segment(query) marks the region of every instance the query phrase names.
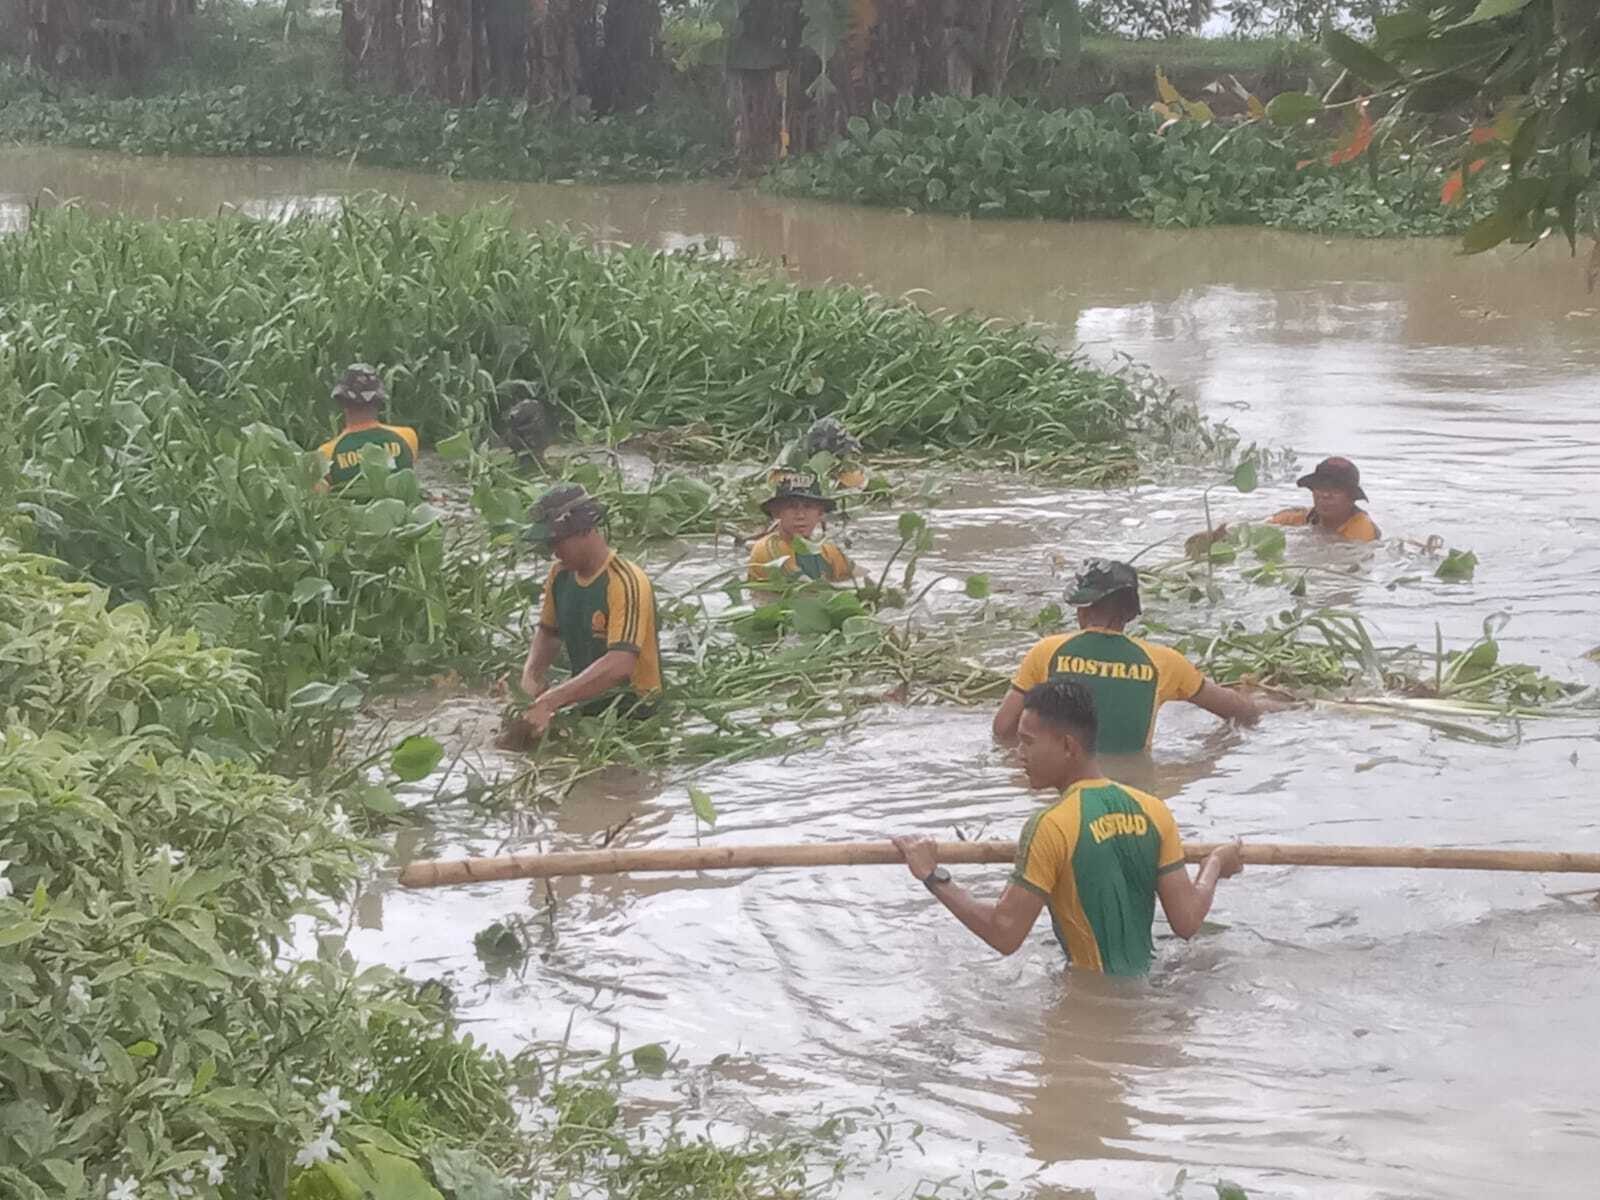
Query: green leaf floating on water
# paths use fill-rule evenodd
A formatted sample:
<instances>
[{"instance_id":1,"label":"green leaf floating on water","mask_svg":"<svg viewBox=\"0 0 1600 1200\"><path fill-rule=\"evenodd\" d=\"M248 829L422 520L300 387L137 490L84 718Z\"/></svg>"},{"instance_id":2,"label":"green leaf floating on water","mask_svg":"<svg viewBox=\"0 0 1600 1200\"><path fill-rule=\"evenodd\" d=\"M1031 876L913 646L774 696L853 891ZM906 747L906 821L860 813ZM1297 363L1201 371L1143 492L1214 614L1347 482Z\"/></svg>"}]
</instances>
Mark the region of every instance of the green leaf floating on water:
<instances>
[{"instance_id":1,"label":"green leaf floating on water","mask_svg":"<svg viewBox=\"0 0 1600 1200\"><path fill-rule=\"evenodd\" d=\"M1245 1190L1238 1184L1227 1180L1219 1180L1214 1184L1218 1200L1248 1200L1248 1196Z\"/></svg>"},{"instance_id":2,"label":"green leaf floating on water","mask_svg":"<svg viewBox=\"0 0 1600 1200\"><path fill-rule=\"evenodd\" d=\"M632 1052L631 1059L635 1067L643 1073L655 1077L663 1075L670 1063L669 1055L660 1044L653 1043L640 1046Z\"/></svg>"},{"instance_id":3,"label":"green leaf floating on water","mask_svg":"<svg viewBox=\"0 0 1600 1200\"><path fill-rule=\"evenodd\" d=\"M1232 474L1232 481L1237 490L1243 493L1250 493L1256 489L1258 482L1258 472L1256 464L1253 460L1248 459L1239 463Z\"/></svg>"},{"instance_id":4,"label":"green leaf floating on water","mask_svg":"<svg viewBox=\"0 0 1600 1200\"><path fill-rule=\"evenodd\" d=\"M442 745L434 739L421 735L411 735L400 742L393 751L390 762L391 770L404 782L414 782L424 778L435 770L443 757L444 751Z\"/></svg>"},{"instance_id":5,"label":"green leaf floating on water","mask_svg":"<svg viewBox=\"0 0 1600 1200\"><path fill-rule=\"evenodd\" d=\"M979 573L968 576L965 582L965 594L969 597L975 599L986 599L990 594L990 579L988 575Z\"/></svg>"},{"instance_id":6,"label":"green leaf floating on water","mask_svg":"<svg viewBox=\"0 0 1600 1200\"><path fill-rule=\"evenodd\" d=\"M697 818L710 826L715 826L717 818L717 813L709 794L697 786L690 786L688 792L692 808Z\"/></svg>"},{"instance_id":7,"label":"green leaf floating on water","mask_svg":"<svg viewBox=\"0 0 1600 1200\"><path fill-rule=\"evenodd\" d=\"M1448 581L1464 581L1472 578L1478 561L1474 552L1451 549L1435 571L1436 577Z\"/></svg>"}]
</instances>

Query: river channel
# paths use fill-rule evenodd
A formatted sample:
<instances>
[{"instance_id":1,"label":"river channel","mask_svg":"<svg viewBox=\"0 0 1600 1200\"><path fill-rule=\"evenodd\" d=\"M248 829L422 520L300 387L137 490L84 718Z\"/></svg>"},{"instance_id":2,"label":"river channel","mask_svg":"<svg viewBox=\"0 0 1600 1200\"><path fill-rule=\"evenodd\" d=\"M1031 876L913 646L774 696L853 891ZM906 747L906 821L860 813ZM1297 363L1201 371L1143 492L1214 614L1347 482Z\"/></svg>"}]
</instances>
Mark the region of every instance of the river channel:
<instances>
[{"instance_id":1,"label":"river channel","mask_svg":"<svg viewBox=\"0 0 1600 1200\"><path fill-rule=\"evenodd\" d=\"M1018 1195L1149 1200L1187 1168L1189 1197L1226 1176L1260 1197L1593 1197L1600 1188L1600 911L1574 878L1256 868L1221 887L1210 927L1186 946L1157 922L1159 965L1148 982L1120 984L1063 972L1061 952L1042 926L1016 957L1000 960L959 927L898 867L563 883L554 910L526 883L405 894L379 878L355 911L356 956L454 980L475 1034L507 1049L566 1036L583 1048L662 1042L680 1065L656 1089L663 1100L682 1092L722 1136L852 1109L923 1132L847 1193L902 1195L919 1182L1008 1179ZM1386 541L1368 554L1293 537L1292 558L1340 570L1315 576L1310 600L1358 608L1385 644L1469 641L1492 614L1507 613L1501 653L1563 678L1600 683L1585 653L1600 643L1600 303L1563 245L1462 259L1449 243L1332 240L1249 229L1165 231L1102 223L974 222L779 200L723 185L598 187L471 184L322 163L167 160L0 149L0 230L19 227L40 192L149 216L315 211L373 189L443 212L504 200L519 223L568 222L599 240L765 257L802 282L846 281L942 307L1035 321L1063 344L1144 361L1250 442L1293 449L1303 469L1329 453L1357 460ZM1410 721L1299 709L1270 714L1256 731L1234 734L1182 704L1162 716L1154 774L1188 838L1600 849L1594 722L1530 722L1506 745L1462 741ZM695 780L716 799L718 841L864 839L909 830L1012 836L1037 803L989 739L987 711L885 706L858 730L806 755L715 770ZM957 472L930 517L939 534L929 572L989 572L999 598L1038 604L1062 597L1054 556L1123 555L1200 526L1202 479L1185 473L1097 493ZM685 845L697 834L684 788L615 773L590 782L540 833L542 846L581 846L628 817L628 845ZM490 747L494 704L450 695L414 698L402 714L443 738L482 774L509 769ZM518 917L542 931L537 955L522 974L491 978L473 954L473 932ZM520 844L516 830L449 818L400 847L409 856L452 856ZM1281 587L1232 592L1217 613L1153 606L1187 625L1260 619L1290 603ZM1289 471L1250 496L1212 492L1218 519L1238 520L1299 501ZM1447 584L1413 545L1433 535L1480 558L1474 580ZM889 512L852 524L853 555L870 564L895 541ZM997 893L1002 869L963 868L962 881ZM736 565L700 547L694 566Z\"/></svg>"}]
</instances>

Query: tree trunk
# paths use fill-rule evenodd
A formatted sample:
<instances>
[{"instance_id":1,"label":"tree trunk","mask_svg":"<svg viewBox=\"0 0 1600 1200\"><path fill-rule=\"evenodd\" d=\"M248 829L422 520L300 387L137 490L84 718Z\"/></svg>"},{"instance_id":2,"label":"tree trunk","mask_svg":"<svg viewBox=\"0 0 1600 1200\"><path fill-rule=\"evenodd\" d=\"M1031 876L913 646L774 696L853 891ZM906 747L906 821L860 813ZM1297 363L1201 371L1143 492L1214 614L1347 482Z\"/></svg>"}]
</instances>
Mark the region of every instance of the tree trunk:
<instances>
[{"instance_id":1,"label":"tree trunk","mask_svg":"<svg viewBox=\"0 0 1600 1200\"><path fill-rule=\"evenodd\" d=\"M474 103L478 97L475 93L473 0L433 0L434 33L433 44L433 88L435 97L449 104L462 105Z\"/></svg>"},{"instance_id":2,"label":"tree trunk","mask_svg":"<svg viewBox=\"0 0 1600 1200\"><path fill-rule=\"evenodd\" d=\"M748 70L730 68L727 73L733 114L735 150L741 163L756 165L770 162L779 156L784 132L784 96L779 85L780 79L788 73L770 69Z\"/></svg>"},{"instance_id":3,"label":"tree trunk","mask_svg":"<svg viewBox=\"0 0 1600 1200\"><path fill-rule=\"evenodd\" d=\"M604 14L602 45L590 94L597 112L627 111L639 108L653 99L659 82L661 18L660 0L608 0Z\"/></svg>"},{"instance_id":4,"label":"tree trunk","mask_svg":"<svg viewBox=\"0 0 1600 1200\"><path fill-rule=\"evenodd\" d=\"M532 103L566 108L572 106L579 96L583 75L579 22L585 8L592 15L592 5L581 4L579 0L529 0L525 48L526 58L526 97Z\"/></svg>"}]
</instances>

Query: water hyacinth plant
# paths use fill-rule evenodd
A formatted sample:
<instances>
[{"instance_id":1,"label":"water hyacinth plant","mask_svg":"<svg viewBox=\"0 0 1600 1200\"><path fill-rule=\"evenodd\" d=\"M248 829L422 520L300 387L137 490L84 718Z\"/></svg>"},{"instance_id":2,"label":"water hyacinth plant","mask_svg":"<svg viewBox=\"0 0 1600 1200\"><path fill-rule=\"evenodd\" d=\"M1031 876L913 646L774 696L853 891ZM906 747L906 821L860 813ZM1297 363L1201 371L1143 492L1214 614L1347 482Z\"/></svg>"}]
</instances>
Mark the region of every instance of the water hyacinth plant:
<instances>
[{"instance_id":1,"label":"water hyacinth plant","mask_svg":"<svg viewBox=\"0 0 1600 1200\"><path fill-rule=\"evenodd\" d=\"M380 205L280 225L236 216L158 224L38 211L24 234L0 240L0 410L24 452L0 465L0 496L30 519L37 546L165 620L193 626L211 642L252 652L272 709L348 711L370 676L482 665L518 636L534 596L522 580L522 552L510 535L533 489L477 479L470 489L476 516L432 504L414 472L371 467L357 487L333 497L311 491L322 466L308 451L333 430L329 385L348 360L383 363L392 396L385 416L417 427L444 460L470 456L512 396L546 405L561 437L611 444L654 430L656 453L767 454L820 412L839 414L870 448L1043 454L1098 463L1131 461L1134 429L1164 403L1133 382L1060 355L1028 331L960 317L945 319L845 288L799 289L743 267L644 252L598 253L562 233L522 234L491 213L443 220ZM742 503L748 488L682 474L617 494L627 537L709 530Z\"/></svg>"},{"instance_id":2,"label":"water hyacinth plant","mask_svg":"<svg viewBox=\"0 0 1600 1200\"><path fill-rule=\"evenodd\" d=\"M1169 125L1116 95L1095 108L1049 109L1006 98L907 97L851 120L847 135L822 150L779 166L765 184L779 194L978 216L1131 219L1160 226L1196 227L1236 223L1369 236L1440 234L1466 227L1473 214L1440 204L1438 166L1395 150L1367 171L1336 170L1320 159L1318 142L1259 124L1232 130L1188 120Z\"/></svg>"}]
</instances>

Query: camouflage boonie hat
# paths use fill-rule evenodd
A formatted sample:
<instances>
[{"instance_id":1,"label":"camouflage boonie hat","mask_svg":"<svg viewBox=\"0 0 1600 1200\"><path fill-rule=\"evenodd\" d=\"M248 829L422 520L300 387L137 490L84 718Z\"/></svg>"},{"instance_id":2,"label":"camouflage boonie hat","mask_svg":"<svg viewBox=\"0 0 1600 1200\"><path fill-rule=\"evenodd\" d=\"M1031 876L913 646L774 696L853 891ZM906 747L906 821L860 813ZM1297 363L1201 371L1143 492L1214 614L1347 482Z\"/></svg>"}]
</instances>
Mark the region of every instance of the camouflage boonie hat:
<instances>
[{"instance_id":1,"label":"camouflage boonie hat","mask_svg":"<svg viewBox=\"0 0 1600 1200\"><path fill-rule=\"evenodd\" d=\"M369 364L357 363L347 367L342 377L332 390L332 400L342 404L382 404L386 398L386 388L376 369Z\"/></svg>"},{"instance_id":2,"label":"camouflage boonie hat","mask_svg":"<svg viewBox=\"0 0 1600 1200\"><path fill-rule=\"evenodd\" d=\"M822 452L828 452L841 459L858 454L862 448L861 442L854 436L834 417L823 417L814 422L806 434L804 441L805 452L808 458Z\"/></svg>"},{"instance_id":3,"label":"camouflage boonie hat","mask_svg":"<svg viewBox=\"0 0 1600 1200\"><path fill-rule=\"evenodd\" d=\"M838 506L837 501L827 496L822 492L817 478L814 474L801 472L785 472L775 479L775 494L760 505L762 509L770 518L777 504L787 500L799 500L819 504L826 513L835 511Z\"/></svg>"},{"instance_id":4,"label":"camouflage boonie hat","mask_svg":"<svg viewBox=\"0 0 1600 1200\"><path fill-rule=\"evenodd\" d=\"M523 534L524 540L539 545L548 545L559 539L595 529L603 522L606 514L605 506L590 495L582 485L574 483L556 484L542 494L528 512L529 523Z\"/></svg>"},{"instance_id":5,"label":"camouflage boonie hat","mask_svg":"<svg viewBox=\"0 0 1600 1200\"><path fill-rule=\"evenodd\" d=\"M1075 607L1090 606L1117 592L1128 591L1132 593L1135 614L1142 611L1138 594L1138 577L1136 569L1127 563L1103 559L1090 559L1077 577L1074 588L1067 597L1067 603Z\"/></svg>"}]
</instances>

